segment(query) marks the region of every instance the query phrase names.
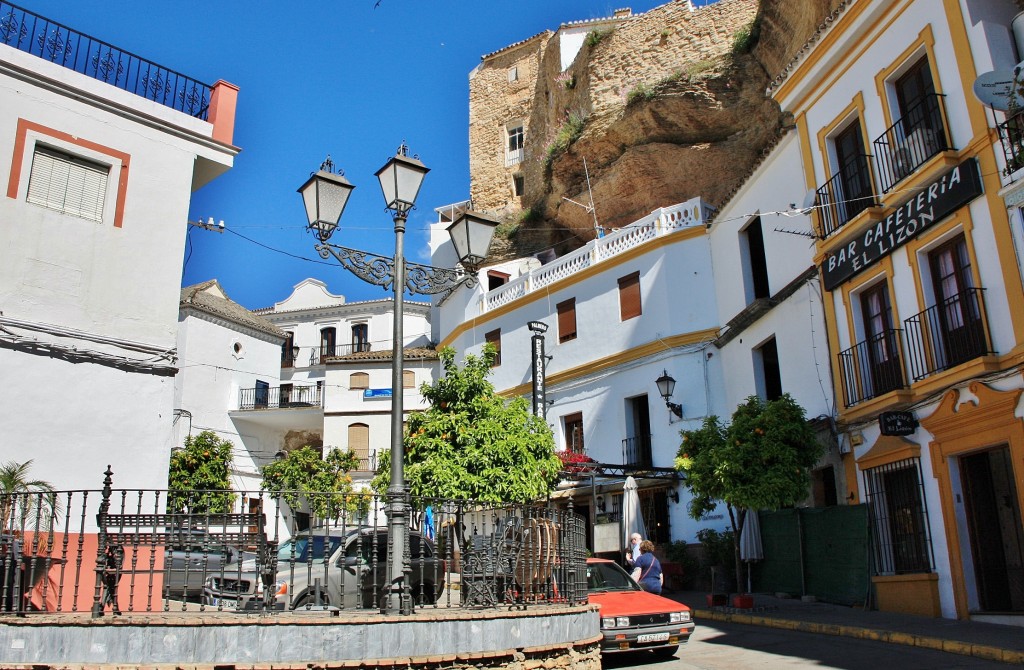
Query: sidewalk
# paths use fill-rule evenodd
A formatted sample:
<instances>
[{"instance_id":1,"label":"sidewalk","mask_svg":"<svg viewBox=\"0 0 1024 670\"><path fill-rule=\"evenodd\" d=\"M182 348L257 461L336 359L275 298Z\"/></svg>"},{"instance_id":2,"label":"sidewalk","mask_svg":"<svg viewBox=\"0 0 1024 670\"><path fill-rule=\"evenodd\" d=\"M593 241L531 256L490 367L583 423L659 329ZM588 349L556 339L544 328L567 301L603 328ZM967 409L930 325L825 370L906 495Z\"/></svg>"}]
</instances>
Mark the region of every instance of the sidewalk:
<instances>
[{"instance_id":1,"label":"sidewalk","mask_svg":"<svg viewBox=\"0 0 1024 670\"><path fill-rule=\"evenodd\" d=\"M1014 626L865 610L820 602L804 602L798 598L781 598L759 594L754 596L754 607L749 610L708 606L705 592L667 591L662 595L688 605L698 626L703 622L718 621L782 628L821 634L836 635L930 648L984 659L1024 665L1024 629Z\"/></svg>"}]
</instances>

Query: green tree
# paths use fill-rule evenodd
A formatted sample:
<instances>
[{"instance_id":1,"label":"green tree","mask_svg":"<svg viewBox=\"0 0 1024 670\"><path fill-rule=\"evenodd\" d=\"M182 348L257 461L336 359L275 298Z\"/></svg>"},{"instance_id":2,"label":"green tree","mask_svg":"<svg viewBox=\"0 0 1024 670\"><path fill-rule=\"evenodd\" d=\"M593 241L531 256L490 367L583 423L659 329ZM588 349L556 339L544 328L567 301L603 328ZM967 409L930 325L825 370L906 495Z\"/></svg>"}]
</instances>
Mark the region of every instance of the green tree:
<instances>
[{"instance_id":1,"label":"green tree","mask_svg":"<svg viewBox=\"0 0 1024 670\"><path fill-rule=\"evenodd\" d=\"M352 450L344 451L332 447L323 458L319 451L308 445L288 452L284 458L264 466L262 488L284 499L293 510L299 509L304 501L308 503L310 512L319 520L339 519L343 512L365 513L369 506L369 495L361 493L353 493L352 479L348 472L358 466L358 457Z\"/></svg>"},{"instance_id":2,"label":"green tree","mask_svg":"<svg viewBox=\"0 0 1024 670\"><path fill-rule=\"evenodd\" d=\"M405 453L404 475L413 496L474 500L485 502L528 502L544 498L556 485L561 463L555 454L553 436L547 422L531 413L526 398L518 397L507 402L495 394L493 386L487 379L496 355L493 345L486 344L480 356L468 355L461 369L455 362L453 349L447 347L439 352L444 375L432 385L421 386L421 392L430 405L427 411L411 414L404 439ZM390 454L390 450L383 454L372 485L379 493L386 491L390 483Z\"/></svg>"},{"instance_id":3,"label":"green tree","mask_svg":"<svg viewBox=\"0 0 1024 670\"><path fill-rule=\"evenodd\" d=\"M230 441L222 439L211 431L203 431L197 435L186 437L183 449L173 451L170 459L168 485L168 510L175 513L204 514L217 514L230 512L235 499L229 475L233 460L233 445Z\"/></svg>"},{"instance_id":4,"label":"green tree","mask_svg":"<svg viewBox=\"0 0 1024 670\"><path fill-rule=\"evenodd\" d=\"M682 441L675 464L693 497L689 509L691 517L699 519L722 502L726 504L733 532L737 584L741 583L739 552L740 531L747 510L775 509L796 504L808 495L810 470L822 454L822 446L806 419L804 409L785 393L781 398L767 403L757 396L750 396L736 408L730 424L724 425L717 416L708 416L699 429L682 432Z\"/></svg>"},{"instance_id":5,"label":"green tree","mask_svg":"<svg viewBox=\"0 0 1024 670\"><path fill-rule=\"evenodd\" d=\"M51 529L60 506L53 486L47 481L39 479L31 479L29 473L33 463L31 459L23 463L4 462L0 467L0 529L10 529L13 522L15 530L30 528Z\"/></svg>"}]
</instances>

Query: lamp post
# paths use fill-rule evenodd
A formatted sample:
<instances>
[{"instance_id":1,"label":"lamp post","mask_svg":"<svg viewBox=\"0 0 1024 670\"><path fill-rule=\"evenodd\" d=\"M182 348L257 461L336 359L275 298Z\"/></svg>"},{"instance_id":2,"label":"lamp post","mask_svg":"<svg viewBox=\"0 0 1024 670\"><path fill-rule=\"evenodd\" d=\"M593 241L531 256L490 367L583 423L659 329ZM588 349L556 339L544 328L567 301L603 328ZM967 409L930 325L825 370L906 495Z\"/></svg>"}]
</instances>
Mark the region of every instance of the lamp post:
<instances>
[{"instance_id":1,"label":"lamp post","mask_svg":"<svg viewBox=\"0 0 1024 670\"><path fill-rule=\"evenodd\" d=\"M391 449L391 481L386 496L386 514L388 518L388 593L381 605L381 612L411 613L412 607L407 576L411 570L406 560L409 498L404 481L403 402L404 347L403 342L404 293L429 295L450 293L461 285L473 286L477 283L476 270L485 258L497 222L468 210L449 226L448 230L463 269L447 269L405 262L403 249L405 228L409 211L413 209L424 177L429 170L417 157L408 157L408 149L403 142L395 155L376 174L394 223L395 251L391 258L329 243L354 187L341 172L336 173L329 156L320 167L299 189L305 205L309 229L320 241L316 248L322 258L327 259L333 256L342 266L366 282L392 289L394 298L392 364Z\"/></svg>"}]
</instances>

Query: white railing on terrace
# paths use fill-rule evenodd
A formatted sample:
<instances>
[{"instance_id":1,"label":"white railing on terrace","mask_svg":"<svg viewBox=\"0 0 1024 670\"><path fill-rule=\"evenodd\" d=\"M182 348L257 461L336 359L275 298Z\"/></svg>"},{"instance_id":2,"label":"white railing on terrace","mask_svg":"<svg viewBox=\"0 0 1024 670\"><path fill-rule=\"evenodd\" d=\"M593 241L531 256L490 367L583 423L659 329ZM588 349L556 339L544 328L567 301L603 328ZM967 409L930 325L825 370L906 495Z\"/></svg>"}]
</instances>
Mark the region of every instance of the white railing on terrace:
<instances>
[{"instance_id":1,"label":"white railing on terrace","mask_svg":"<svg viewBox=\"0 0 1024 670\"><path fill-rule=\"evenodd\" d=\"M584 247L533 270L485 294L481 302L481 313L490 311L607 259L611 258L655 238L669 234L679 229L705 225L714 208L695 197L683 203L653 211L648 216L587 243Z\"/></svg>"},{"instance_id":2,"label":"white railing on terrace","mask_svg":"<svg viewBox=\"0 0 1024 670\"><path fill-rule=\"evenodd\" d=\"M506 154L506 159L505 163L506 167L511 167L522 162L524 157L524 149L521 147L517 149L509 149Z\"/></svg>"}]
</instances>

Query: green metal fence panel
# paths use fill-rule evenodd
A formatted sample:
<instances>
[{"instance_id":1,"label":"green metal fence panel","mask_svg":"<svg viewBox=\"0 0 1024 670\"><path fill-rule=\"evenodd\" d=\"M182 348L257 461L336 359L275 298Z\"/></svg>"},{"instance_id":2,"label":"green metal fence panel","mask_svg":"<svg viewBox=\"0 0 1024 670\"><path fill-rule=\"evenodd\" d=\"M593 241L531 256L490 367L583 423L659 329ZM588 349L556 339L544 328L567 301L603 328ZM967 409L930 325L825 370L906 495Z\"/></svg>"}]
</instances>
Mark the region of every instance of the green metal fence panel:
<instances>
[{"instance_id":1,"label":"green metal fence panel","mask_svg":"<svg viewBox=\"0 0 1024 670\"><path fill-rule=\"evenodd\" d=\"M792 596L812 595L820 601L851 605L865 602L870 584L868 553L868 517L866 505L792 509L759 513L764 559L753 564L754 590L763 593L786 593Z\"/></svg>"},{"instance_id":2,"label":"green metal fence panel","mask_svg":"<svg viewBox=\"0 0 1024 670\"><path fill-rule=\"evenodd\" d=\"M763 593L786 593L798 597L802 595L800 542L797 519L797 509L789 509L772 512L759 512L764 560L753 563L754 590Z\"/></svg>"},{"instance_id":3,"label":"green metal fence panel","mask_svg":"<svg viewBox=\"0 0 1024 670\"><path fill-rule=\"evenodd\" d=\"M870 582L868 562L868 521L866 505L854 505L799 510L804 538L804 553L805 581L807 593L822 601L848 605L866 603Z\"/></svg>"}]
</instances>

